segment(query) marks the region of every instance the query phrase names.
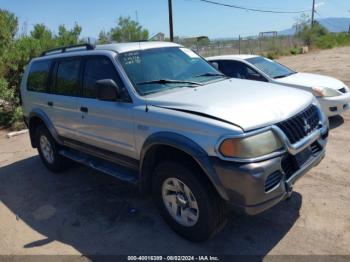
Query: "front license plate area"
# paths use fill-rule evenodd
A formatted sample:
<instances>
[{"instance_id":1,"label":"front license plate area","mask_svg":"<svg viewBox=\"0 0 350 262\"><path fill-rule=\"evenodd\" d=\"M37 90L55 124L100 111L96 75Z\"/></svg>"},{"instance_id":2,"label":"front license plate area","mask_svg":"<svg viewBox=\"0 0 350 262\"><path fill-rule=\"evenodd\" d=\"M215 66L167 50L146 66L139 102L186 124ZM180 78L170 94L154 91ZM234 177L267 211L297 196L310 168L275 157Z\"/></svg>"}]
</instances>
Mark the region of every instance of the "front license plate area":
<instances>
[{"instance_id":1,"label":"front license plate area","mask_svg":"<svg viewBox=\"0 0 350 262\"><path fill-rule=\"evenodd\" d=\"M296 155L295 154L295 159L297 164L299 168L302 167L303 163L304 165L306 161L310 158L312 154L312 151L309 147L305 149Z\"/></svg>"}]
</instances>

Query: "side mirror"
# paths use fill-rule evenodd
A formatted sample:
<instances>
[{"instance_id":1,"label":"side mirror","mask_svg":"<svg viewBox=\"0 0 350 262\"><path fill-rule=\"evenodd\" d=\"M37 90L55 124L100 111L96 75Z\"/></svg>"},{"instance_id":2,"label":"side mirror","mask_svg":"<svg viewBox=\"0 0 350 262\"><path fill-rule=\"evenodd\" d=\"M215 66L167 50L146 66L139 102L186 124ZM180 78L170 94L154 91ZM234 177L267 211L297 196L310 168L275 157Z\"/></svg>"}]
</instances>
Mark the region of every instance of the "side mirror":
<instances>
[{"instance_id":1,"label":"side mirror","mask_svg":"<svg viewBox=\"0 0 350 262\"><path fill-rule=\"evenodd\" d=\"M211 65L217 70L219 70L219 64L216 62L211 62Z\"/></svg>"},{"instance_id":2,"label":"side mirror","mask_svg":"<svg viewBox=\"0 0 350 262\"><path fill-rule=\"evenodd\" d=\"M120 89L118 85L116 84L114 80L110 79L104 79L96 81L95 86L97 95L97 99L105 101L116 101L119 97L120 93Z\"/></svg>"}]
</instances>

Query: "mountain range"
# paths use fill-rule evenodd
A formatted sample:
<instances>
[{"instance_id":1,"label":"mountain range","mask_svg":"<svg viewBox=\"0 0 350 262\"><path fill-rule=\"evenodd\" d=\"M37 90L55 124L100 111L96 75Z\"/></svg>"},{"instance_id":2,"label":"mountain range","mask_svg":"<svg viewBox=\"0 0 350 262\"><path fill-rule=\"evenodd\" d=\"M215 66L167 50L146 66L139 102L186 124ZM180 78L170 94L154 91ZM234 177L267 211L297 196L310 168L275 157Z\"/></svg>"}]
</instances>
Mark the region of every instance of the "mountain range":
<instances>
[{"instance_id":1,"label":"mountain range","mask_svg":"<svg viewBox=\"0 0 350 262\"><path fill-rule=\"evenodd\" d=\"M349 32L350 28L350 18L331 18L333 17L329 18L317 19L317 21L329 31L332 32ZM294 25L293 27L282 31L278 32L278 35L294 35L296 32L296 28Z\"/></svg>"}]
</instances>

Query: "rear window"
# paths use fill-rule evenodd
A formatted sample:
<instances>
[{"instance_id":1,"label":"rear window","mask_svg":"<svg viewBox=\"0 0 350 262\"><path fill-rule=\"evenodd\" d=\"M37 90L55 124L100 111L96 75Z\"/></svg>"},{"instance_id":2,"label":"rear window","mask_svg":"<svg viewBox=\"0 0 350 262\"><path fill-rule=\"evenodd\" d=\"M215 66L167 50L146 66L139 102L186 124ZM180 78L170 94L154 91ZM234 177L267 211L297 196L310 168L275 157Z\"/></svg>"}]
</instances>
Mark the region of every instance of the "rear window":
<instances>
[{"instance_id":1,"label":"rear window","mask_svg":"<svg viewBox=\"0 0 350 262\"><path fill-rule=\"evenodd\" d=\"M40 92L46 92L47 90L47 86L49 74L50 67L51 65L51 61L42 61L38 62L33 62L30 68L27 84L27 90L31 91Z\"/></svg>"}]
</instances>

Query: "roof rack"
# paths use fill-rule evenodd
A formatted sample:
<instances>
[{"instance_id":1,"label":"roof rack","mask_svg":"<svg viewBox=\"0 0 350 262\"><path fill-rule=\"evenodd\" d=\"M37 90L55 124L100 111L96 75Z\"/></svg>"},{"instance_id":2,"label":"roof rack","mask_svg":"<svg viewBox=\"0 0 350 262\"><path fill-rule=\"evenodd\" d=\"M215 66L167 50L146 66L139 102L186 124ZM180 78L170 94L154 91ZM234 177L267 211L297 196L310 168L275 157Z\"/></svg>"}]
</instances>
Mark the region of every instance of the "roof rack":
<instances>
[{"instance_id":1,"label":"roof rack","mask_svg":"<svg viewBox=\"0 0 350 262\"><path fill-rule=\"evenodd\" d=\"M94 50L96 46L92 44L88 43L83 44L73 45L61 47L48 50L43 52L41 55L42 56L50 55L51 53L55 54L59 53L63 53L67 51L67 49L72 49L84 47L87 49L85 50ZM73 51L75 50L70 50Z\"/></svg>"}]
</instances>

